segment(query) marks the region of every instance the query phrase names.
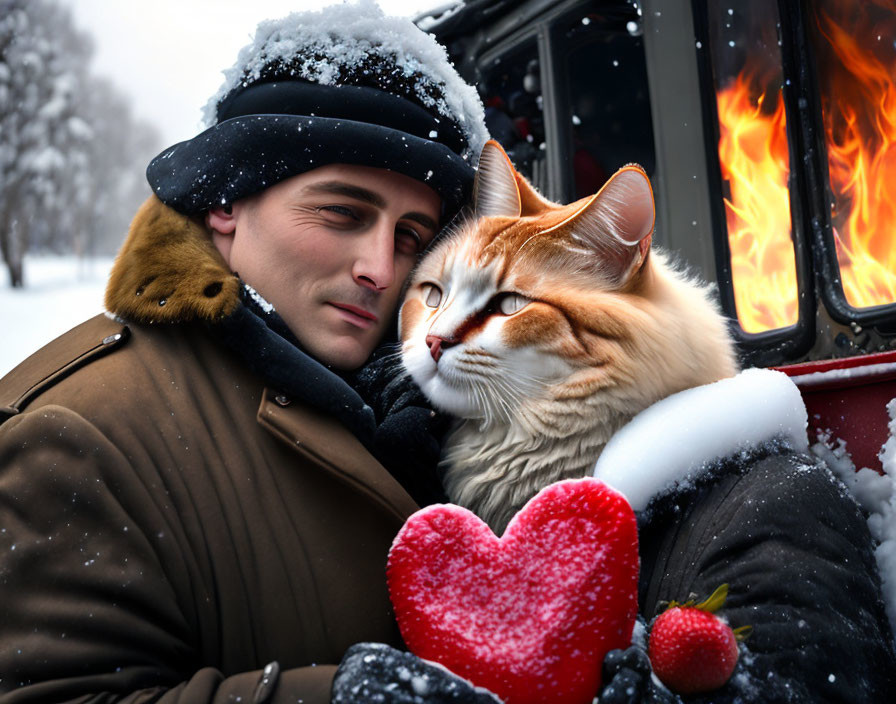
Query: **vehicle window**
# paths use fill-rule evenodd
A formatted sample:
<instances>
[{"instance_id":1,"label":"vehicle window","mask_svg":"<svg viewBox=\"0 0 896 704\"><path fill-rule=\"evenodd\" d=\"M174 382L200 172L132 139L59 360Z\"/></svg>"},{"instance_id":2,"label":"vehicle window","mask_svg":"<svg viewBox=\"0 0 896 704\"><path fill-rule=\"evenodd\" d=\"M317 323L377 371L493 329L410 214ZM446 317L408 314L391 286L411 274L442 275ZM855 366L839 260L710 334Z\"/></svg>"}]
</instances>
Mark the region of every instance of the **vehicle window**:
<instances>
[{"instance_id":1,"label":"vehicle window","mask_svg":"<svg viewBox=\"0 0 896 704\"><path fill-rule=\"evenodd\" d=\"M844 296L853 308L866 308L896 302L896 248L893 241L896 228L896 47L893 42L896 25L896 10L892 3L858 3L841 0L814 0L809 3L813 16L812 27L827 151L834 240Z\"/></svg>"},{"instance_id":2,"label":"vehicle window","mask_svg":"<svg viewBox=\"0 0 896 704\"><path fill-rule=\"evenodd\" d=\"M484 68L479 87L485 107L486 123L491 135L502 145L517 168L540 190L544 193L545 179L545 137L541 83L541 76L536 45L533 39L497 58Z\"/></svg>"},{"instance_id":3,"label":"vehicle window","mask_svg":"<svg viewBox=\"0 0 896 704\"><path fill-rule=\"evenodd\" d=\"M652 122L640 18L630 4L623 4L615 10L610 3L587 3L573 15L566 18L558 27L561 46L565 48L565 74L568 78L567 91L572 135L570 159L573 171L576 197L580 198L595 193L614 172L627 163L637 162L652 176L655 162Z\"/></svg>"},{"instance_id":4,"label":"vehicle window","mask_svg":"<svg viewBox=\"0 0 896 704\"><path fill-rule=\"evenodd\" d=\"M709 36L719 131L718 154L722 180L733 287L738 320L744 332L759 333L791 326L798 322L798 293L788 184L790 172L785 110L782 88L784 82L780 48L777 37L777 0L755 0L747 5L711 0L707 3Z\"/></svg>"}]
</instances>

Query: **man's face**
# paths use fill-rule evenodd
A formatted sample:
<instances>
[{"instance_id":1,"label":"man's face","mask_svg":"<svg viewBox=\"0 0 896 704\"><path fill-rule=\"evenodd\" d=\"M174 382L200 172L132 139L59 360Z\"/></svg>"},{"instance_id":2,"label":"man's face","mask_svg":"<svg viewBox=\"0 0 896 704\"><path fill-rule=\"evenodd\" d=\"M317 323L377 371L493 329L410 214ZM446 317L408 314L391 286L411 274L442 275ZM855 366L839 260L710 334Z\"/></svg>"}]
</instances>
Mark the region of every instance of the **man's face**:
<instances>
[{"instance_id":1,"label":"man's face","mask_svg":"<svg viewBox=\"0 0 896 704\"><path fill-rule=\"evenodd\" d=\"M395 312L404 283L415 264L418 256L437 234L441 201L429 186L403 175L381 169L341 164L325 166L280 182L258 194L234 203L229 215L218 209L209 214L214 240L233 271L272 304L307 351L323 363L342 370L355 369L364 362L381 339Z\"/></svg>"}]
</instances>

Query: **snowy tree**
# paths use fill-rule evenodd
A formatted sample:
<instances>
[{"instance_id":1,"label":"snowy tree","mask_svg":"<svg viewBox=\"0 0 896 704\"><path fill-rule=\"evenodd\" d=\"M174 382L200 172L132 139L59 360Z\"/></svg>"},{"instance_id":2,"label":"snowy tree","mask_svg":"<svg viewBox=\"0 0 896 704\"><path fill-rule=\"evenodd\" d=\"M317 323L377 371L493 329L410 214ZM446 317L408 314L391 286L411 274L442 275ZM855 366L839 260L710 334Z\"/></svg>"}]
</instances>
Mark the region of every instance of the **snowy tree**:
<instances>
[{"instance_id":1,"label":"snowy tree","mask_svg":"<svg viewBox=\"0 0 896 704\"><path fill-rule=\"evenodd\" d=\"M0 246L14 287L23 285L22 260L34 235L50 242L61 233L52 232L48 226L64 206L56 185L72 167L83 164L85 144L89 141L90 130L74 109L75 96L84 81L77 73L79 66L83 67L90 50L88 42L71 30L71 18L67 12L43 0L3 0L0 4L0 77L2 84L0 91L0 180Z\"/></svg>"},{"instance_id":2,"label":"snowy tree","mask_svg":"<svg viewBox=\"0 0 896 704\"><path fill-rule=\"evenodd\" d=\"M114 253L120 246L136 209L151 193L145 174L146 165L161 149L159 132L133 116L130 104L110 82L95 78L84 107L85 113L97 137L93 141L89 158L91 173L87 198L90 206L84 213L84 220L74 241L74 251L79 254L91 255Z\"/></svg>"},{"instance_id":3,"label":"snowy tree","mask_svg":"<svg viewBox=\"0 0 896 704\"><path fill-rule=\"evenodd\" d=\"M86 69L93 48L87 36L74 29L71 13L51 0L0 0L0 250L14 287L24 286L23 258L28 250L74 251L79 254L93 253L102 241L102 251L109 251L107 230L115 232L119 243L136 204L150 192L140 185L144 165L160 145L149 127L136 125L126 102L108 85L91 76Z\"/></svg>"}]
</instances>

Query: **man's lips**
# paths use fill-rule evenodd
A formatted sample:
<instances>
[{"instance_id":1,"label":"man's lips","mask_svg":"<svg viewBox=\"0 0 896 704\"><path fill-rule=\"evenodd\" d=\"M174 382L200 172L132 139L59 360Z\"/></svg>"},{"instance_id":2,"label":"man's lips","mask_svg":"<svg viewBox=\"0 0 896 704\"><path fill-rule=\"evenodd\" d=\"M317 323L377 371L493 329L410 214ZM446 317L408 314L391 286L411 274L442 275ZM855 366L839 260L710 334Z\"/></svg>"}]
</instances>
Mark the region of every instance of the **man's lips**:
<instances>
[{"instance_id":1,"label":"man's lips","mask_svg":"<svg viewBox=\"0 0 896 704\"><path fill-rule=\"evenodd\" d=\"M378 323L378 316L371 312L362 308L349 304L329 301L329 304L342 314L343 319L360 327L366 328Z\"/></svg>"}]
</instances>

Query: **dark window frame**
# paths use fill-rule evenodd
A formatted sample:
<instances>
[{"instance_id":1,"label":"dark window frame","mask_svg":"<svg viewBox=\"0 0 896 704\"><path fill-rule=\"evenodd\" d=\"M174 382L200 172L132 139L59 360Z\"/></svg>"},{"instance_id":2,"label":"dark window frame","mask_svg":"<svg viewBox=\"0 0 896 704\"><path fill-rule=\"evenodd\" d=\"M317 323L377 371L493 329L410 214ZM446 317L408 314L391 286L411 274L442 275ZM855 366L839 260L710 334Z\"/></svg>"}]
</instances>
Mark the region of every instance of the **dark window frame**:
<instances>
[{"instance_id":1,"label":"dark window frame","mask_svg":"<svg viewBox=\"0 0 896 704\"><path fill-rule=\"evenodd\" d=\"M732 329L741 351L741 357L746 364L765 366L786 359L799 358L810 350L815 340L817 302L815 294L813 263L805 238L807 212L799 170L801 155L795 147L799 132L795 130L794 122L798 115L794 86L787 81L793 69L792 58L787 50L782 23L780 36L782 71L785 79L783 88L790 169L789 179L791 232L797 281L797 321L794 325L758 333L747 332L740 325L736 310L725 206L721 197L723 184L718 149L720 133L712 61L709 17L711 0L694 0L692 5L696 40L706 49L697 52L703 108L708 181L711 193L716 194L711 203L715 247L718 290L722 309L732 321Z\"/></svg>"}]
</instances>

